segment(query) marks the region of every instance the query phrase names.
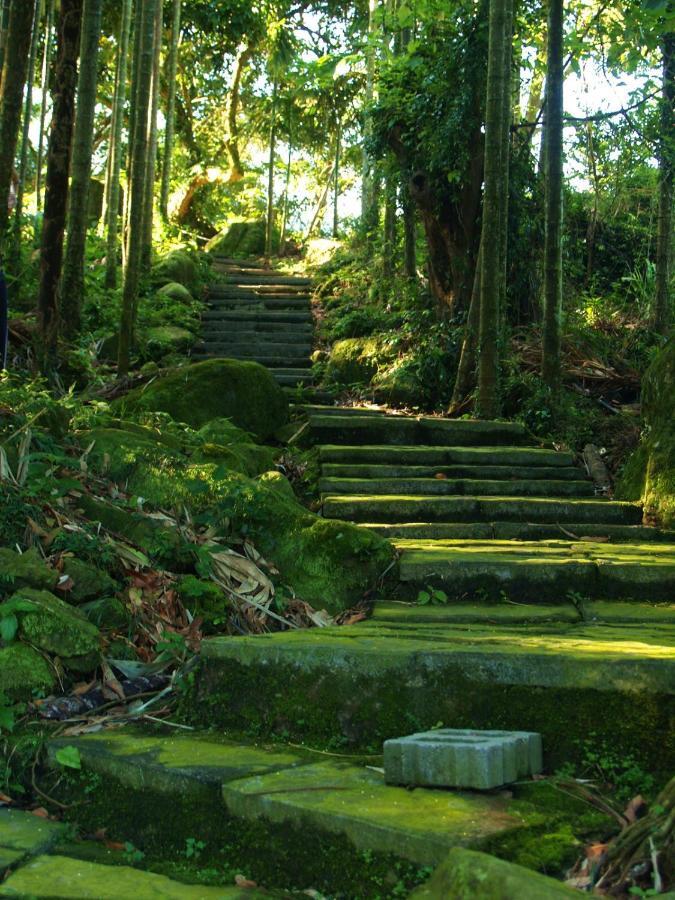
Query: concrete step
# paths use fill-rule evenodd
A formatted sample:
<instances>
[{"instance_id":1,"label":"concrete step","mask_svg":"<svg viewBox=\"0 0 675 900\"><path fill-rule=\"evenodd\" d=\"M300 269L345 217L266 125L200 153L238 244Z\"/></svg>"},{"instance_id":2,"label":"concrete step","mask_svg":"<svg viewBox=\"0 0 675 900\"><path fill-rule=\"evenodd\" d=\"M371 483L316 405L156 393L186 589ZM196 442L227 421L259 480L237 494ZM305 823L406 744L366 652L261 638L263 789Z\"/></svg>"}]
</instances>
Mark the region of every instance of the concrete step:
<instances>
[{"instance_id":1,"label":"concrete step","mask_svg":"<svg viewBox=\"0 0 675 900\"><path fill-rule=\"evenodd\" d=\"M212 335L207 331L198 347L209 352L230 352L238 356L257 355L273 356L278 358L297 357L309 358L311 351L311 344L305 343L269 341L255 340L256 341L225 340L220 336Z\"/></svg>"},{"instance_id":2,"label":"concrete step","mask_svg":"<svg viewBox=\"0 0 675 900\"><path fill-rule=\"evenodd\" d=\"M511 444L525 444L531 441L524 427L517 423L481 421L477 420L451 420L431 417L359 416L314 415L310 417L311 431L315 443L367 444L382 443L398 445L435 444L443 446Z\"/></svg>"},{"instance_id":3,"label":"concrete step","mask_svg":"<svg viewBox=\"0 0 675 900\"><path fill-rule=\"evenodd\" d=\"M214 727L243 731L255 724L258 737L283 732L292 741L332 743L344 752L379 748L383 740L436 726L523 730L542 733L546 769L553 772L561 765L582 761L591 724L596 746L608 746L617 754L637 755L644 770L670 778L675 767L675 731L670 727L675 711L675 624L646 623L624 624L535 622L533 626L507 626L488 621L483 624L365 622L346 628L327 628L244 637L206 639L201 646L202 665L187 707L197 721L206 719Z\"/></svg>"},{"instance_id":4,"label":"concrete step","mask_svg":"<svg viewBox=\"0 0 675 900\"><path fill-rule=\"evenodd\" d=\"M272 297L244 298L235 297L231 298L209 298L208 303L210 309L226 309L239 310L256 309L279 310L311 310L310 303L304 298L281 298L270 296Z\"/></svg>"},{"instance_id":5,"label":"concrete step","mask_svg":"<svg viewBox=\"0 0 675 900\"><path fill-rule=\"evenodd\" d=\"M443 588L451 599L477 598L497 600L504 596L515 602L547 602L559 600L572 592L581 597L634 599L675 596L675 545L648 544L640 545L561 541L541 541L537 542L505 541L398 540L395 545L402 551L399 574L401 582L419 588L429 585Z\"/></svg>"},{"instance_id":6,"label":"concrete step","mask_svg":"<svg viewBox=\"0 0 675 900\"><path fill-rule=\"evenodd\" d=\"M568 468L574 466L574 454L530 447L490 446L425 446L421 444L417 446L325 445L318 446L321 463L417 465L432 466L449 466L453 465L472 466L538 466Z\"/></svg>"},{"instance_id":7,"label":"concrete step","mask_svg":"<svg viewBox=\"0 0 675 900\"><path fill-rule=\"evenodd\" d=\"M675 532L639 525L616 525L585 523L570 523L563 526L557 524L504 522L478 523L410 522L391 524L364 523L364 526L389 539L454 540L466 539L473 540L514 540L529 541L562 539L616 543L675 543Z\"/></svg>"},{"instance_id":8,"label":"concrete step","mask_svg":"<svg viewBox=\"0 0 675 900\"><path fill-rule=\"evenodd\" d=\"M576 497L594 497L594 485L589 481L580 481L541 479L502 480L457 478L336 478L322 477L319 481L319 491L325 495L372 495L453 496Z\"/></svg>"},{"instance_id":9,"label":"concrete step","mask_svg":"<svg viewBox=\"0 0 675 900\"><path fill-rule=\"evenodd\" d=\"M104 829L107 839L127 841L142 849L150 861L158 853L166 859L185 857L186 843L201 841L199 867L254 874L257 882L305 891L308 884L326 895L348 898L394 897L381 889L388 872L395 871L400 897L429 873L418 869L438 864L453 846L481 847L487 843L505 850L515 831L528 828L515 799L491 792L415 790L385 784L383 774L364 760L325 755L281 744L272 746L218 739L207 734L157 734L117 730L52 741L47 749L53 766L60 748L76 747L81 761L83 778L70 780L79 823L89 831ZM190 897L213 896L196 885ZM549 803L548 823L556 821L556 807ZM110 803L110 795L125 797L125 803ZM151 896L174 896L160 891Z\"/></svg>"},{"instance_id":10,"label":"concrete step","mask_svg":"<svg viewBox=\"0 0 675 900\"><path fill-rule=\"evenodd\" d=\"M277 290L265 289L255 289L235 287L222 286L209 289L207 297L211 299L258 299L287 299L291 300L304 299L309 303L312 298L306 293L284 289Z\"/></svg>"},{"instance_id":11,"label":"concrete step","mask_svg":"<svg viewBox=\"0 0 675 900\"><path fill-rule=\"evenodd\" d=\"M299 385L306 386L311 385L313 381L313 377L310 371L302 374L289 374L282 369L277 370L272 370L275 378L282 387L288 387L293 388Z\"/></svg>"},{"instance_id":12,"label":"concrete step","mask_svg":"<svg viewBox=\"0 0 675 900\"><path fill-rule=\"evenodd\" d=\"M225 279L225 283L234 285L253 286L295 287L306 289L311 287L312 282L309 278L298 276L285 276L277 273L265 274L254 272L250 274L237 274L227 275ZM217 272L220 267L216 267Z\"/></svg>"},{"instance_id":13,"label":"concrete step","mask_svg":"<svg viewBox=\"0 0 675 900\"><path fill-rule=\"evenodd\" d=\"M305 345L312 349L312 333L310 329L303 326L300 330L296 327L282 328L274 325L267 330L247 330L240 328L231 328L227 325L209 323L208 327L204 329L204 337L210 339L217 339L225 343L255 343L280 342Z\"/></svg>"},{"instance_id":14,"label":"concrete step","mask_svg":"<svg viewBox=\"0 0 675 900\"><path fill-rule=\"evenodd\" d=\"M585 472L577 467L543 466L523 466L477 465L431 466L415 465L326 463L322 463L321 470L323 476L329 478L370 479L483 479L513 481L522 479L568 481L588 481Z\"/></svg>"},{"instance_id":15,"label":"concrete step","mask_svg":"<svg viewBox=\"0 0 675 900\"><path fill-rule=\"evenodd\" d=\"M313 388L310 387L302 392L302 399L307 398L318 404L323 403L329 403L335 399L335 393L321 389ZM292 401L296 399L295 391L289 389L285 389Z\"/></svg>"},{"instance_id":16,"label":"concrete step","mask_svg":"<svg viewBox=\"0 0 675 900\"><path fill-rule=\"evenodd\" d=\"M310 313L303 311L285 310L269 310L262 308L248 309L238 311L223 309L207 310L202 313L202 321L225 323L235 321L242 324L257 323L262 325L275 327L279 325L292 323L312 326L313 319Z\"/></svg>"},{"instance_id":17,"label":"concrete step","mask_svg":"<svg viewBox=\"0 0 675 900\"><path fill-rule=\"evenodd\" d=\"M270 352L264 351L260 352L254 349L248 352L228 346L219 351L211 347L205 348L198 346L192 353L193 358L228 358L253 361L270 368L299 368L311 369L311 361L306 356L274 355Z\"/></svg>"},{"instance_id":18,"label":"concrete step","mask_svg":"<svg viewBox=\"0 0 675 900\"><path fill-rule=\"evenodd\" d=\"M450 522L476 523L501 521L506 522L555 524L580 523L616 525L637 525L641 523L642 512L640 507L631 503L602 500L537 498L481 497L369 496L331 496L323 500L323 513L325 517L363 523Z\"/></svg>"}]
</instances>

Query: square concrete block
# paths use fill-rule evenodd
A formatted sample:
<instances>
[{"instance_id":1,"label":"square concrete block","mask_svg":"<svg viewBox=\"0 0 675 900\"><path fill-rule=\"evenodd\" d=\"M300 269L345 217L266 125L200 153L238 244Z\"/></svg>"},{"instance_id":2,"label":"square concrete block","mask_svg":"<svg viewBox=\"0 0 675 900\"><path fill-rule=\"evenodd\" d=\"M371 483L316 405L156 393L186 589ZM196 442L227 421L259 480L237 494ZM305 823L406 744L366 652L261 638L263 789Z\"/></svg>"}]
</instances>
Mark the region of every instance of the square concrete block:
<instances>
[{"instance_id":1,"label":"square concrete block","mask_svg":"<svg viewBox=\"0 0 675 900\"><path fill-rule=\"evenodd\" d=\"M526 732L482 731L455 729L439 729L390 740L384 742L384 768L386 783L423 786L468 788L482 790L492 789L540 772L542 768L542 743L540 734Z\"/></svg>"}]
</instances>

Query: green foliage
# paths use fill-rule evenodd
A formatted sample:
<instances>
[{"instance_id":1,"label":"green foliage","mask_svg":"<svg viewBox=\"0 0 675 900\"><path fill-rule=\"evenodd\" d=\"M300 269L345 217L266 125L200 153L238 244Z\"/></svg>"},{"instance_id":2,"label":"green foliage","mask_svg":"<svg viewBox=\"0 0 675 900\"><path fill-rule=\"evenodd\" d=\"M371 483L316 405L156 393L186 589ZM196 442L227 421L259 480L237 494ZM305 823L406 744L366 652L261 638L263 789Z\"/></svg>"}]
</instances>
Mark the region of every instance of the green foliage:
<instances>
[{"instance_id":1,"label":"green foliage","mask_svg":"<svg viewBox=\"0 0 675 900\"><path fill-rule=\"evenodd\" d=\"M82 764L79 749L74 746L70 745L58 749L55 754L55 759L58 764L66 769L77 770L81 770Z\"/></svg>"},{"instance_id":2,"label":"green foliage","mask_svg":"<svg viewBox=\"0 0 675 900\"><path fill-rule=\"evenodd\" d=\"M23 612L34 612L37 606L29 600L26 600L19 597L15 597L0 604L0 640L6 644L11 643L16 637L19 626L19 621L17 614Z\"/></svg>"},{"instance_id":3,"label":"green foliage","mask_svg":"<svg viewBox=\"0 0 675 900\"><path fill-rule=\"evenodd\" d=\"M419 606L434 605L447 605L449 599L447 594L441 590L428 585L426 590L420 591L417 598L417 603Z\"/></svg>"}]
</instances>

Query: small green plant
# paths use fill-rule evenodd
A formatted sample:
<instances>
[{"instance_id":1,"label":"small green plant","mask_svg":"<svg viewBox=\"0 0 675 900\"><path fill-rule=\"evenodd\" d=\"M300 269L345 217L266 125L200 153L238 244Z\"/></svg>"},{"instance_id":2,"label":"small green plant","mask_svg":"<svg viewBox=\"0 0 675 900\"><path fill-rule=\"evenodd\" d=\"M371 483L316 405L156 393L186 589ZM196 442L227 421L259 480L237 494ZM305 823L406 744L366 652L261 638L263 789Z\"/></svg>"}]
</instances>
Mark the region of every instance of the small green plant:
<instances>
[{"instance_id":1,"label":"small green plant","mask_svg":"<svg viewBox=\"0 0 675 900\"><path fill-rule=\"evenodd\" d=\"M0 605L0 639L5 643L10 643L15 639L19 625L19 620L17 614L23 612L30 612L35 610L35 604L31 601L19 598L15 598L7 601Z\"/></svg>"},{"instance_id":2,"label":"small green plant","mask_svg":"<svg viewBox=\"0 0 675 900\"><path fill-rule=\"evenodd\" d=\"M420 591L417 598L417 603L419 606L432 605L447 605L449 599L446 593L439 589L429 586L427 586L425 590Z\"/></svg>"},{"instance_id":3,"label":"small green plant","mask_svg":"<svg viewBox=\"0 0 675 900\"><path fill-rule=\"evenodd\" d=\"M187 859L191 859L198 860L206 847L206 842L190 837L186 839L186 846L184 854Z\"/></svg>"},{"instance_id":4,"label":"small green plant","mask_svg":"<svg viewBox=\"0 0 675 900\"><path fill-rule=\"evenodd\" d=\"M134 844L130 842L125 842L123 856L125 861L130 864L137 864L143 861L145 857L145 853L137 848L136 848Z\"/></svg>"}]
</instances>

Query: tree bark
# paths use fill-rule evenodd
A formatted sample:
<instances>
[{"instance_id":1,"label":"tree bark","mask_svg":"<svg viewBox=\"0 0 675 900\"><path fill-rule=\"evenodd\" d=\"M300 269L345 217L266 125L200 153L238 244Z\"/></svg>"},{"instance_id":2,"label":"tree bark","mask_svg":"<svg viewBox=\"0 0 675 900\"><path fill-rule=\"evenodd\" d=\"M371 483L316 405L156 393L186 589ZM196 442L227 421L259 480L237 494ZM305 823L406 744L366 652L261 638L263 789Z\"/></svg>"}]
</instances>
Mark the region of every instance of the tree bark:
<instances>
[{"instance_id":1,"label":"tree bark","mask_svg":"<svg viewBox=\"0 0 675 900\"><path fill-rule=\"evenodd\" d=\"M53 109L47 156L44 213L40 252L40 281L38 297L38 317L42 349L42 370L50 367L58 336L57 288L60 280L69 183L69 175L75 114L75 100L83 0L61 0L57 37L57 55L54 76Z\"/></svg>"},{"instance_id":2,"label":"tree bark","mask_svg":"<svg viewBox=\"0 0 675 900\"><path fill-rule=\"evenodd\" d=\"M122 165L122 140L124 111L127 89L127 67L131 22L132 0L124 0L118 47L113 115L110 143L109 184L106 212L106 267L105 286L109 289L116 289L117 283L120 189L120 180Z\"/></svg>"},{"instance_id":3,"label":"tree bark","mask_svg":"<svg viewBox=\"0 0 675 900\"><path fill-rule=\"evenodd\" d=\"M42 95L40 117L40 126L37 153L36 194L36 200L38 212L42 207L41 189L42 185L43 155L48 93L49 66L51 56L52 34L54 15L54 0L48 0L43 54L41 72L41 87Z\"/></svg>"},{"instance_id":4,"label":"tree bark","mask_svg":"<svg viewBox=\"0 0 675 900\"><path fill-rule=\"evenodd\" d=\"M88 203L93 143L93 132L98 80L98 54L101 31L102 0L83 0L82 27L76 117L75 121L68 215L68 234L61 285L59 290L61 323L65 336L71 339L78 334L81 326L81 310L84 297L84 263L88 225Z\"/></svg>"},{"instance_id":5,"label":"tree bark","mask_svg":"<svg viewBox=\"0 0 675 900\"><path fill-rule=\"evenodd\" d=\"M480 295L482 272L482 248L480 249L476 266L472 294L465 326L457 373L449 411L451 415L457 412L475 385L476 359L479 338L480 318Z\"/></svg>"},{"instance_id":6,"label":"tree bark","mask_svg":"<svg viewBox=\"0 0 675 900\"><path fill-rule=\"evenodd\" d=\"M228 133L224 142L225 149L230 159L229 183L235 183L245 177L241 161L238 143L238 133L237 115L239 106L241 83L244 71L252 55L252 48L242 44L238 50L234 67L232 83L227 99L226 108L226 115L228 126Z\"/></svg>"},{"instance_id":7,"label":"tree bark","mask_svg":"<svg viewBox=\"0 0 675 900\"><path fill-rule=\"evenodd\" d=\"M510 113L510 92L504 88L510 73L510 51L507 28L513 7L513 0L490 0L490 17L485 150L485 187L483 213L481 281L480 300L479 360L477 412L481 418L493 418L499 415L499 310L503 276L500 231L504 216L507 190L506 175L507 154L503 151L504 117ZM509 98L505 109L505 97Z\"/></svg>"},{"instance_id":8,"label":"tree bark","mask_svg":"<svg viewBox=\"0 0 675 900\"><path fill-rule=\"evenodd\" d=\"M383 232L383 250L382 254L383 264L383 273L385 277L393 277L395 266L396 224L396 180L391 176L387 176L385 180L385 202Z\"/></svg>"},{"instance_id":9,"label":"tree bark","mask_svg":"<svg viewBox=\"0 0 675 900\"><path fill-rule=\"evenodd\" d=\"M7 38L9 17L12 0L2 0L0 8L0 86L1 88L2 74L4 66L4 61L7 43Z\"/></svg>"},{"instance_id":10,"label":"tree bark","mask_svg":"<svg viewBox=\"0 0 675 900\"><path fill-rule=\"evenodd\" d=\"M554 393L560 388L560 362L562 295L563 158L563 95L564 73L563 46L564 0L550 0L548 24L548 55L544 130L545 186L544 303L542 373L543 380Z\"/></svg>"},{"instance_id":11,"label":"tree bark","mask_svg":"<svg viewBox=\"0 0 675 900\"><path fill-rule=\"evenodd\" d=\"M333 216L332 235L334 239L338 240L339 228L339 212L338 207L340 192L340 170L341 152L342 132L341 123L338 118L336 126L336 137L334 166L333 203Z\"/></svg>"},{"instance_id":12,"label":"tree bark","mask_svg":"<svg viewBox=\"0 0 675 900\"><path fill-rule=\"evenodd\" d=\"M6 47L0 92L0 239L4 239L8 224L9 216L7 199L9 195L18 138L24 89L28 66L31 36L36 0L15 0L11 6L7 30Z\"/></svg>"},{"instance_id":13,"label":"tree bark","mask_svg":"<svg viewBox=\"0 0 675 900\"><path fill-rule=\"evenodd\" d=\"M132 147L131 182L127 248L118 354L118 375L123 378L128 373L133 337L141 267L144 219L145 181L147 168L148 142L147 126L151 103L155 29L158 0L146 0L141 5L142 13L137 19L138 41L140 52L138 71L138 83L133 93L136 104L135 126Z\"/></svg>"},{"instance_id":14,"label":"tree bark","mask_svg":"<svg viewBox=\"0 0 675 900\"><path fill-rule=\"evenodd\" d=\"M276 114L278 90L278 83L275 75L273 86L271 116L270 116L269 139L268 176L266 222L265 255L267 262L271 257L273 250L274 216L274 189L275 167L276 135L277 130L276 121Z\"/></svg>"},{"instance_id":15,"label":"tree bark","mask_svg":"<svg viewBox=\"0 0 675 900\"><path fill-rule=\"evenodd\" d=\"M33 87L42 14L43 0L36 0L35 6L26 82L19 167L15 213L15 235L14 252L17 262L20 254L21 229L23 214L23 202L27 172L28 158L30 140L29 136L32 110Z\"/></svg>"},{"instance_id":16,"label":"tree bark","mask_svg":"<svg viewBox=\"0 0 675 900\"><path fill-rule=\"evenodd\" d=\"M366 236L373 234L377 228L379 214L377 199L375 168L375 162L367 146L368 141L372 135L372 120L369 108L372 104L374 99L375 67L376 63L374 42L376 27L376 14L378 6L378 0L369 0L369 9L366 56L366 80L364 100L365 111L363 126L362 185L361 227Z\"/></svg>"},{"instance_id":17,"label":"tree bark","mask_svg":"<svg viewBox=\"0 0 675 900\"><path fill-rule=\"evenodd\" d=\"M675 32L665 35L662 42L663 64L663 94L661 104L660 128L659 169L659 196L656 255L656 280L652 314L653 329L663 335L667 335L671 328L673 316L671 292L671 282L673 243L673 184L675 169Z\"/></svg>"},{"instance_id":18,"label":"tree bark","mask_svg":"<svg viewBox=\"0 0 675 900\"><path fill-rule=\"evenodd\" d=\"M148 150L146 166L142 257L140 262L144 270L150 269L152 258L152 246L153 240L155 184L158 146L158 132L157 119L159 106L160 57L162 38L162 13L163 9L162 0L158 1L156 13L154 39L154 49L151 97L148 124Z\"/></svg>"},{"instance_id":19,"label":"tree bark","mask_svg":"<svg viewBox=\"0 0 675 900\"><path fill-rule=\"evenodd\" d=\"M501 142L501 160L503 201L501 210L499 240L500 244L500 277L499 312L500 323L505 324L506 319L508 270L509 201L510 175L511 127L514 113L513 82L520 79L514 79L513 39L514 35L514 6L517 0L512 0L506 10L505 34L504 87L503 112Z\"/></svg>"},{"instance_id":20,"label":"tree bark","mask_svg":"<svg viewBox=\"0 0 675 900\"><path fill-rule=\"evenodd\" d=\"M172 23L171 40L167 70L168 93L167 104L162 179L160 199L160 211L164 221L168 221L168 205L170 190L175 130L176 90L178 63L178 51L180 35L181 13L181 0L173 0L172 11Z\"/></svg>"},{"instance_id":21,"label":"tree bark","mask_svg":"<svg viewBox=\"0 0 675 900\"><path fill-rule=\"evenodd\" d=\"M324 187L319 197L309 226L305 235L305 241L309 240L320 218L326 203L331 186L333 182L333 173L334 161L326 173L326 179Z\"/></svg>"}]
</instances>

